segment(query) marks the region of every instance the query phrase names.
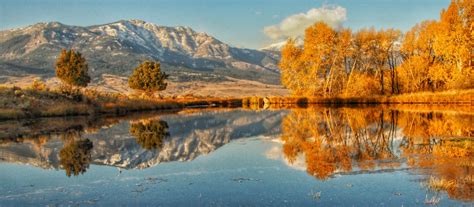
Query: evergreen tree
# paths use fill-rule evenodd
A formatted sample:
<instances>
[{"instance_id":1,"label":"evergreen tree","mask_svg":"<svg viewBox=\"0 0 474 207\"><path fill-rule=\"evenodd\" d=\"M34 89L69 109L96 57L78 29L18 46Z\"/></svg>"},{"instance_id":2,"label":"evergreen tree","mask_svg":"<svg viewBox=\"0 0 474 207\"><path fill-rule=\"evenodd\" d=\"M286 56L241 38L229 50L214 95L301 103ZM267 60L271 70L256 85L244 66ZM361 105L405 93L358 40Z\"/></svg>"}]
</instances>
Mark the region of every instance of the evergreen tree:
<instances>
[{"instance_id":1,"label":"evergreen tree","mask_svg":"<svg viewBox=\"0 0 474 207\"><path fill-rule=\"evenodd\" d=\"M64 83L73 86L86 87L90 83L91 79L88 73L88 66L86 62L85 58L82 57L81 53L77 52L73 49L69 50L62 49L61 53L56 62L56 76Z\"/></svg>"},{"instance_id":2,"label":"evergreen tree","mask_svg":"<svg viewBox=\"0 0 474 207\"><path fill-rule=\"evenodd\" d=\"M130 77L128 81L129 87L133 89L145 91L146 93L151 94L156 91L161 91L166 89L167 85L165 81L169 76L165 73L161 71L159 62L146 61L142 63L136 68L135 68L133 73Z\"/></svg>"}]
</instances>

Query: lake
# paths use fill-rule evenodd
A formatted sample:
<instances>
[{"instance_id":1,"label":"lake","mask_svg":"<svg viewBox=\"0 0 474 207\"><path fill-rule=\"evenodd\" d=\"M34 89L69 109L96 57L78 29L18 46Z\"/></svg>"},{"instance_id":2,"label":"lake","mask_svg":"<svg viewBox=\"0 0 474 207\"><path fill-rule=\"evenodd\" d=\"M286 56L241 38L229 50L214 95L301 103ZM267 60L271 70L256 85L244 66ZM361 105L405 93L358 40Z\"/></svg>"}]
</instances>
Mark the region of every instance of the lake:
<instances>
[{"instance_id":1,"label":"lake","mask_svg":"<svg viewBox=\"0 0 474 207\"><path fill-rule=\"evenodd\" d=\"M121 205L130 206L142 205L157 206L381 206L414 206L419 205L474 206L474 114L469 110L441 110L428 107L348 107L329 108L318 106L310 106L306 108L286 109L201 109L155 113L142 113L119 117L88 117L54 118L0 122L0 206L88 205L111 206Z\"/></svg>"}]
</instances>

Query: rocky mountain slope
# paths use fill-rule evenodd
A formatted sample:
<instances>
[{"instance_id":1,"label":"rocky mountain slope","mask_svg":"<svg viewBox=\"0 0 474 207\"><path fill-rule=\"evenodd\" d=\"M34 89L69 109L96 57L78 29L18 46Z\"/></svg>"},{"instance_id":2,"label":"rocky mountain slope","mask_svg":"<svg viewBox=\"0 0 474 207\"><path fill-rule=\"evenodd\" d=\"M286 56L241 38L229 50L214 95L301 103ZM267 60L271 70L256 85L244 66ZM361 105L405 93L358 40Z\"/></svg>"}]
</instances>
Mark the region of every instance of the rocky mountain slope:
<instances>
[{"instance_id":1,"label":"rocky mountain slope","mask_svg":"<svg viewBox=\"0 0 474 207\"><path fill-rule=\"evenodd\" d=\"M0 73L5 75L18 76L29 74L48 76L54 75L54 61L62 48L73 48L83 53L87 60L93 77L99 77L103 74L128 75L137 64L144 60L158 60L162 62L164 70L172 74L175 81L188 81L192 79L218 81L230 77L252 80L270 83L277 83L279 75L277 65L278 57L275 53L264 51L232 47L205 33L195 31L188 27L170 27L160 26L139 20L124 20L112 23L85 27L65 25L58 22L40 23L26 27L2 31L0 33Z\"/></svg>"}]
</instances>

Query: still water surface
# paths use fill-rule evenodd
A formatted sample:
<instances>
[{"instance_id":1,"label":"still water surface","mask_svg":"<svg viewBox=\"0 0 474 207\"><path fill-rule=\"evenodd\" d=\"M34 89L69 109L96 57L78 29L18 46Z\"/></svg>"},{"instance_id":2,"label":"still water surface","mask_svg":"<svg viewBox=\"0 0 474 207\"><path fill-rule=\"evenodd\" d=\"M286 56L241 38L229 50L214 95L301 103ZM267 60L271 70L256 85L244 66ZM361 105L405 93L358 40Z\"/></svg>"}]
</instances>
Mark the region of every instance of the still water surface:
<instances>
[{"instance_id":1,"label":"still water surface","mask_svg":"<svg viewBox=\"0 0 474 207\"><path fill-rule=\"evenodd\" d=\"M452 206L473 206L474 198L474 115L470 112L389 109L385 108L332 108L311 107L302 109L270 110L223 109L217 110L198 110L159 114L141 114L125 117L77 118L0 122L0 206L47 205L105 205L200 206L366 206L370 205L399 206L431 205Z\"/></svg>"}]
</instances>

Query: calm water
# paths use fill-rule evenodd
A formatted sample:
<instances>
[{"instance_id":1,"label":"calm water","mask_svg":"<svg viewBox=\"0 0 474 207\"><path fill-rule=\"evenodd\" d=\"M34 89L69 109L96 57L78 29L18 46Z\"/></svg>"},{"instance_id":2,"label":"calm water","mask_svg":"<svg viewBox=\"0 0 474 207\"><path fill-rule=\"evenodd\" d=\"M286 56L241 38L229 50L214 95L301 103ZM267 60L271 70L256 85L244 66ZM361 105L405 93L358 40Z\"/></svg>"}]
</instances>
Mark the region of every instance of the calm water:
<instances>
[{"instance_id":1,"label":"calm water","mask_svg":"<svg viewBox=\"0 0 474 207\"><path fill-rule=\"evenodd\" d=\"M185 111L161 114L141 114L125 117L106 117L96 118L80 117L69 119L46 119L17 122L0 122L0 206L49 205L110 205L188 206L413 206L417 205L474 206L474 115L470 112L384 109L378 108L330 108L312 107L304 109L272 110L248 110L242 109Z\"/></svg>"}]
</instances>

